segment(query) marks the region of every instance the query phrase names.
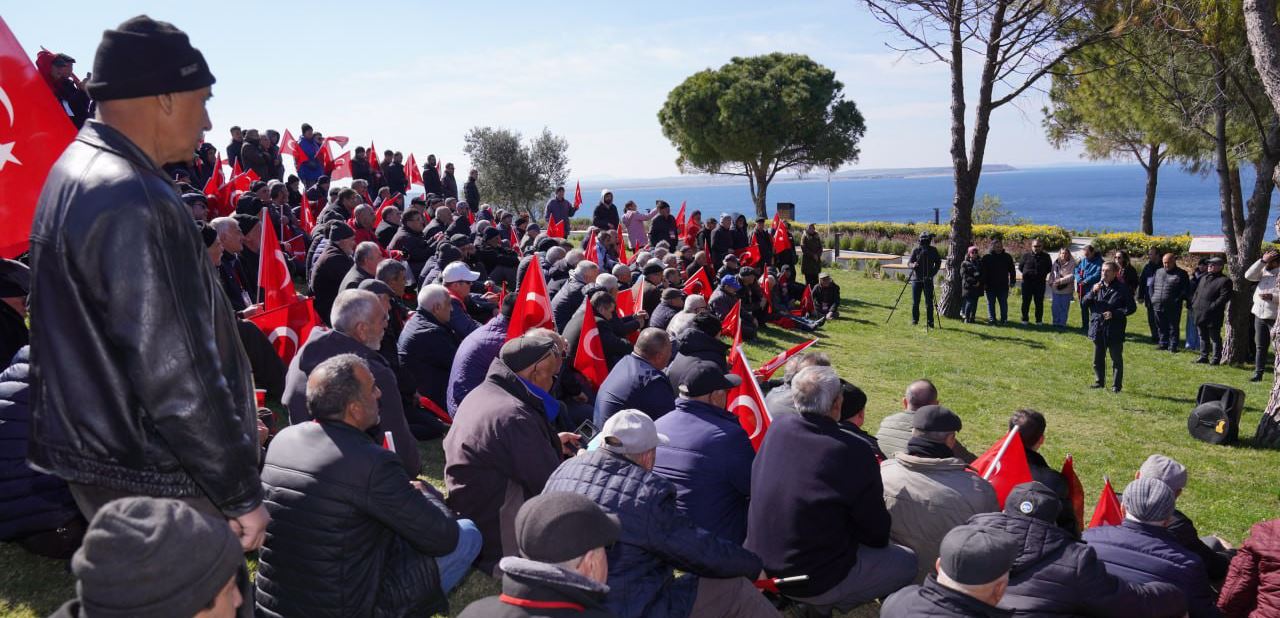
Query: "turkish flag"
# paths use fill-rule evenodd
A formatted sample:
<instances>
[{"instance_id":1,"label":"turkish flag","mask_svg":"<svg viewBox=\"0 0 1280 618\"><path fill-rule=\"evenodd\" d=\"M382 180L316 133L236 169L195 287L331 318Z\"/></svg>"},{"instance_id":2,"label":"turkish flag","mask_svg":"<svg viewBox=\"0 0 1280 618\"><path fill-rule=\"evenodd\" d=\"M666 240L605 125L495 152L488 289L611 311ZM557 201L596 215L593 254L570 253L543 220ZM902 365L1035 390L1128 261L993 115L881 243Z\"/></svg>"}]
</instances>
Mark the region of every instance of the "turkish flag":
<instances>
[{"instance_id":1,"label":"turkish flag","mask_svg":"<svg viewBox=\"0 0 1280 618\"><path fill-rule=\"evenodd\" d=\"M314 309L312 299L308 298L255 315L249 318L269 339L282 361L287 365L316 329L324 329L319 318Z\"/></svg>"},{"instance_id":2,"label":"turkish flag","mask_svg":"<svg viewBox=\"0 0 1280 618\"><path fill-rule=\"evenodd\" d=\"M518 296L515 303L508 329L507 340L517 337L534 328L547 327L554 329L554 323L545 282L536 253L527 268L518 290Z\"/></svg>"},{"instance_id":3,"label":"turkish flag","mask_svg":"<svg viewBox=\"0 0 1280 618\"><path fill-rule=\"evenodd\" d=\"M773 224L773 232L772 241L775 254L794 248L789 232L788 225L780 218L780 214L775 213Z\"/></svg>"},{"instance_id":4,"label":"turkish flag","mask_svg":"<svg viewBox=\"0 0 1280 618\"><path fill-rule=\"evenodd\" d=\"M682 201L680 209L675 219L676 230L684 230L686 226L685 219L686 201Z\"/></svg>"},{"instance_id":5,"label":"turkish flag","mask_svg":"<svg viewBox=\"0 0 1280 618\"><path fill-rule=\"evenodd\" d=\"M618 317L628 317L634 315L635 304L634 299L634 288L629 288L619 291L615 299L616 303L616 311Z\"/></svg>"},{"instance_id":6,"label":"turkish flag","mask_svg":"<svg viewBox=\"0 0 1280 618\"><path fill-rule=\"evenodd\" d=\"M576 182L574 198L573 207L576 209L583 203L580 185L580 182Z\"/></svg>"},{"instance_id":7,"label":"turkish flag","mask_svg":"<svg viewBox=\"0 0 1280 618\"><path fill-rule=\"evenodd\" d=\"M323 170L324 174L329 175L333 172L333 158L328 146L328 138L322 141L317 151L315 158L316 162L320 164Z\"/></svg>"},{"instance_id":8,"label":"turkish flag","mask_svg":"<svg viewBox=\"0 0 1280 618\"><path fill-rule=\"evenodd\" d=\"M622 241L621 234L619 234L618 242L619 252L619 261L625 265L629 265L630 259L627 253L627 249L626 247L628 243Z\"/></svg>"},{"instance_id":9,"label":"turkish flag","mask_svg":"<svg viewBox=\"0 0 1280 618\"><path fill-rule=\"evenodd\" d=\"M1124 509L1117 498L1114 490L1108 478L1107 478L1094 510L1088 527L1122 525L1125 516Z\"/></svg>"},{"instance_id":10,"label":"turkish flag","mask_svg":"<svg viewBox=\"0 0 1280 618\"><path fill-rule=\"evenodd\" d=\"M997 494L998 503L1002 509L1009 492L1019 484L1033 481L1030 471L1022 441L1017 427L1011 429L1005 438L995 443L972 463L972 467L979 472L982 477L990 482Z\"/></svg>"},{"instance_id":11,"label":"turkish flag","mask_svg":"<svg viewBox=\"0 0 1280 618\"><path fill-rule=\"evenodd\" d=\"M348 179L352 178L352 173L350 164L351 158L351 152L346 152L332 160L330 177L331 175L331 180Z\"/></svg>"},{"instance_id":12,"label":"turkish flag","mask_svg":"<svg viewBox=\"0 0 1280 618\"><path fill-rule=\"evenodd\" d=\"M739 346L735 346L731 356L730 373L741 378L741 384L729 390L727 398L727 410L738 418L740 424L747 434L754 449L758 451L771 422L771 417L765 405L764 397Z\"/></svg>"},{"instance_id":13,"label":"turkish flag","mask_svg":"<svg viewBox=\"0 0 1280 618\"><path fill-rule=\"evenodd\" d=\"M275 226L271 224L268 209L263 207L260 217L262 224L262 236L259 256L258 283L263 292L262 302L264 309L269 310L287 305L297 300L293 284Z\"/></svg>"},{"instance_id":14,"label":"turkish flag","mask_svg":"<svg viewBox=\"0 0 1280 618\"><path fill-rule=\"evenodd\" d=\"M518 255L522 256L522 251L520 250L519 243L518 239L515 233L514 228L508 228L509 236L508 240L512 248Z\"/></svg>"},{"instance_id":15,"label":"turkish flag","mask_svg":"<svg viewBox=\"0 0 1280 618\"><path fill-rule=\"evenodd\" d=\"M341 148L345 148L349 142L349 138L346 136L332 136L324 139L325 142L331 141L337 143Z\"/></svg>"},{"instance_id":16,"label":"turkish flag","mask_svg":"<svg viewBox=\"0 0 1280 618\"><path fill-rule=\"evenodd\" d=\"M604 358L604 354L594 310L589 299L584 299L583 309L584 315L582 327L573 364L574 368L582 374L595 388L599 389L608 374L608 368Z\"/></svg>"},{"instance_id":17,"label":"turkish flag","mask_svg":"<svg viewBox=\"0 0 1280 618\"><path fill-rule=\"evenodd\" d=\"M307 234L311 233L315 226L315 215L312 211L311 205L306 195L306 191L301 191L300 215L299 217L301 226Z\"/></svg>"},{"instance_id":18,"label":"turkish flag","mask_svg":"<svg viewBox=\"0 0 1280 618\"><path fill-rule=\"evenodd\" d=\"M372 172L376 172L380 167L376 146L372 140L367 154L367 158Z\"/></svg>"},{"instance_id":19,"label":"turkish flag","mask_svg":"<svg viewBox=\"0 0 1280 618\"><path fill-rule=\"evenodd\" d=\"M285 129L284 134L281 140L280 153L283 155L287 154L293 157L296 165L300 165L309 159L289 130Z\"/></svg>"},{"instance_id":20,"label":"turkish flag","mask_svg":"<svg viewBox=\"0 0 1280 618\"><path fill-rule=\"evenodd\" d=\"M417 164L413 154L411 152L404 166L405 176L409 183L412 184L424 185L420 169Z\"/></svg>"},{"instance_id":21,"label":"turkish flag","mask_svg":"<svg viewBox=\"0 0 1280 618\"><path fill-rule=\"evenodd\" d=\"M595 230L592 230L589 235L584 246L584 258L602 267L602 263L600 254L601 252Z\"/></svg>"},{"instance_id":22,"label":"turkish flag","mask_svg":"<svg viewBox=\"0 0 1280 618\"><path fill-rule=\"evenodd\" d=\"M1077 532L1080 532L1083 521L1084 491L1080 480L1074 469L1073 457L1069 454L1064 461L1061 472L1067 483L1068 496L1071 507L1075 517Z\"/></svg>"},{"instance_id":23,"label":"turkish flag","mask_svg":"<svg viewBox=\"0 0 1280 618\"><path fill-rule=\"evenodd\" d=\"M685 283L682 289L686 295L699 294L710 297L708 296L714 291L705 269L699 268L694 276L688 279ZM700 284L701 288L694 284Z\"/></svg>"},{"instance_id":24,"label":"turkish flag","mask_svg":"<svg viewBox=\"0 0 1280 618\"><path fill-rule=\"evenodd\" d=\"M765 362L755 373L761 378L767 380L790 359L819 340L815 338L810 340L796 345Z\"/></svg>"},{"instance_id":25,"label":"turkish flag","mask_svg":"<svg viewBox=\"0 0 1280 618\"><path fill-rule=\"evenodd\" d=\"M726 314L722 320L721 336L736 336L735 333L739 333L741 328L740 309L741 311L741 302L740 300L735 303L733 308Z\"/></svg>"},{"instance_id":26,"label":"turkish flag","mask_svg":"<svg viewBox=\"0 0 1280 618\"><path fill-rule=\"evenodd\" d=\"M812 289L806 285L800 303L800 308L796 310L792 310L792 314L798 316L807 316L815 311L815 304L812 297Z\"/></svg>"},{"instance_id":27,"label":"turkish flag","mask_svg":"<svg viewBox=\"0 0 1280 618\"><path fill-rule=\"evenodd\" d=\"M567 237L564 221L557 221L552 218L548 222L547 236L553 238L559 238L563 239Z\"/></svg>"}]
</instances>

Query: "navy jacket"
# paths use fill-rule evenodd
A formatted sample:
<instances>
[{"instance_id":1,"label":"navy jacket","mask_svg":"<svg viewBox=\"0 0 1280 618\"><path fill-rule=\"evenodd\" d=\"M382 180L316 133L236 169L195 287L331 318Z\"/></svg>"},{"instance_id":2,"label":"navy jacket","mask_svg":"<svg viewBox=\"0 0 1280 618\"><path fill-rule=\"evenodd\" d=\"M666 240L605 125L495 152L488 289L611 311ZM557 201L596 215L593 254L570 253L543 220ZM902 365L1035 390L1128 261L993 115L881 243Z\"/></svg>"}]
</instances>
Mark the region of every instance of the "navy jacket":
<instances>
[{"instance_id":1,"label":"navy jacket","mask_svg":"<svg viewBox=\"0 0 1280 618\"><path fill-rule=\"evenodd\" d=\"M0 541L10 541L32 534L56 529L77 516L79 512L65 481L55 476L35 471L27 465L28 433L31 417L29 401L29 348L23 347L14 358L12 363L0 376Z\"/></svg>"},{"instance_id":2,"label":"navy jacket","mask_svg":"<svg viewBox=\"0 0 1280 618\"><path fill-rule=\"evenodd\" d=\"M398 341L398 355L400 364L412 381L415 392L426 397L443 409L446 404L446 395L451 370L460 342L459 338L449 325L441 325L431 313L420 309L406 323Z\"/></svg>"},{"instance_id":3,"label":"navy jacket","mask_svg":"<svg viewBox=\"0 0 1280 618\"><path fill-rule=\"evenodd\" d=\"M1202 561L1198 556L1181 546L1168 530L1160 526L1141 523L1126 519L1121 525L1090 528L1084 532L1084 540L1092 546L1109 573L1133 583L1166 582L1179 588L1185 593L1188 611L1191 618L1215 617L1222 616L1216 605L1216 595L1212 589Z\"/></svg>"},{"instance_id":4,"label":"navy jacket","mask_svg":"<svg viewBox=\"0 0 1280 618\"><path fill-rule=\"evenodd\" d=\"M930 575L922 585L903 588L886 599L880 611L881 618L989 617L994 618L1012 616L1012 612L991 606L975 598L942 586L937 581L935 575Z\"/></svg>"},{"instance_id":5,"label":"navy jacket","mask_svg":"<svg viewBox=\"0 0 1280 618\"><path fill-rule=\"evenodd\" d=\"M756 454L747 435L734 414L706 403L681 397L675 402L675 409L661 418L656 424L659 432L669 437L669 443L658 447L654 471L671 481L677 487L677 505L697 525L724 539L740 544L746 539L752 463Z\"/></svg>"},{"instance_id":6,"label":"navy jacket","mask_svg":"<svg viewBox=\"0 0 1280 618\"><path fill-rule=\"evenodd\" d=\"M665 303L659 303L650 313L649 325L653 327L665 330L674 316L683 309L677 308Z\"/></svg>"},{"instance_id":7,"label":"navy jacket","mask_svg":"<svg viewBox=\"0 0 1280 618\"><path fill-rule=\"evenodd\" d=\"M1112 283L1094 291L1091 287L1080 303L1091 310L1088 336L1092 341L1104 343L1123 340L1127 322L1127 316L1137 311L1133 295L1127 286L1117 278ZM1105 319L1103 314L1108 311L1112 313L1111 319Z\"/></svg>"},{"instance_id":8,"label":"navy jacket","mask_svg":"<svg viewBox=\"0 0 1280 618\"><path fill-rule=\"evenodd\" d=\"M608 549L609 569L607 607L622 618L643 617L663 618L689 616L698 586L697 576L716 578L755 577L761 570L760 558L735 543L722 539L697 526L677 509L675 485L664 478L604 449L568 459L552 474L543 492L568 491L584 495L621 520L622 531L618 542ZM685 571L685 576L676 579L674 569Z\"/></svg>"},{"instance_id":9,"label":"navy jacket","mask_svg":"<svg viewBox=\"0 0 1280 618\"><path fill-rule=\"evenodd\" d=\"M596 396L593 420L597 427L603 427L604 422L616 412L626 409L638 409L656 420L676 407L675 391L668 376L643 359L633 354L627 354L612 368Z\"/></svg>"},{"instance_id":10,"label":"navy jacket","mask_svg":"<svg viewBox=\"0 0 1280 618\"><path fill-rule=\"evenodd\" d=\"M564 285L556 292L551 300L551 307L557 331L563 332L574 315L584 304L586 284L571 274Z\"/></svg>"},{"instance_id":11,"label":"navy jacket","mask_svg":"<svg viewBox=\"0 0 1280 618\"><path fill-rule=\"evenodd\" d=\"M776 416L753 463L747 547L761 556L768 574L776 578L808 574L810 581L789 586L790 593L801 597L818 596L842 581L858 560L858 546L885 547L889 544L890 517L884 502L879 465L868 444L840 429L838 423L829 417L811 414Z\"/></svg>"},{"instance_id":12,"label":"navy jacket","mask_svg":"<svg viewBox=\"0 0 1280 618\"><path fill-rule=\"evenodd\" d=\"M505 342L510 321L507 317L500 314L466 336L459 344L449 373L447 391L447 411L452 416L456 414L458 407L469 392L483 382L492 362Z\"/></svg>"},{"instance_id":13,"label":"navy jacket","mask_svg":"<svg viewBox=\"0 0 1280 618\"><path fill-rule=\"evenodd\" d=\"M724 373L728 373L727 358L730 345L692 326L676 339L676 354L666 371L673 385L677 387L685 382L695 363L702 361L707 361L715 363L723 369Z\"/></svg>"},{"instance_id":14,"label":"navy jacket","mask_svg":"<svg viewBox=\"0 0 1280 618\"><path fill-rule=\"evenodd\" d=\"M1166 583L1131 583L1109 573L1090 546L1078 541L1057 525L1031 517L998 512L973 515L968 524L1002 531L1018 539L1023 545L1011 569L1009 586L999 606L1013 611L1018 615L1051 616L1073 616L1077 615L1126 617L1182 615L1186 610L1185 596L1175 587Z\"/></svg>"}]
</instances>

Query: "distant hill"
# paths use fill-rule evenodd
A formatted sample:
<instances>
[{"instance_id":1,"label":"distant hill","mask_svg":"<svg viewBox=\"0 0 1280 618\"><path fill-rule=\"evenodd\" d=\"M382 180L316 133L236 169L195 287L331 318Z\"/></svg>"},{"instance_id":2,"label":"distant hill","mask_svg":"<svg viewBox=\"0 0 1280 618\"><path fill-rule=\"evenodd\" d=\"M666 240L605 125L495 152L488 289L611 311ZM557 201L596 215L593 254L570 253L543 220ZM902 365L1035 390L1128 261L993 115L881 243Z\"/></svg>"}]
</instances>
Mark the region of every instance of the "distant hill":
<instances>
[{"instance_id":1,"label":"distant hill","mask_svg":"<svg viewBox=\"0 0 1280 618\"><path fill-rule=\"evenodd\" d=\"M585 179L582 184L592 188L608 187L614 189L636 189L704 186L718 186L747 185L747 179L740 177L698 174L653 178L627 179ZM843 170L832 175L832 179L843 180L857 180L938 176L950 176L954 171L949 167L922 167L920 168L891 168ZM775 178L774 183L822 180L826 178L825 173L812 173L802 176L793 174L781 175ZM992 173L1018 171L1014 166L1003 164L986 164L983 173Z\"/></svg>"}]
</instances>

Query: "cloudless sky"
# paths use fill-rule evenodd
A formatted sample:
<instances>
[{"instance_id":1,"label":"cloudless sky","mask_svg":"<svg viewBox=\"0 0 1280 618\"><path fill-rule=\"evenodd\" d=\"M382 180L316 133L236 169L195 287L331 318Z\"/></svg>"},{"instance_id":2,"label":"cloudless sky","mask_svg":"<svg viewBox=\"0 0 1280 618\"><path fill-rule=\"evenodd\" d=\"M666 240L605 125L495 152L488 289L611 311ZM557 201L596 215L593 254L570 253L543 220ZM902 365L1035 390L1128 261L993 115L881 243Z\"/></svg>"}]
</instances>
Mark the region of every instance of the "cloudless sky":
<instances>
[{"instance_id":1,"label":"cloudless sky","mask_svg":"<svg viewBox=\"0 0 1280 618\"><path fill-rule=\"evenodd\" d=\"M101 31L141 12L183 28L206 57L218 81L210 107L214 128L207 138L221 149L227 144L229 125L293 130L305 120L327 135L349 135L355 143L416 153L420 163L430 152L467 170L462 137L471 126L503 126L532 136L544 127L568 139L572 179L676 176L675 150L661 132L656 116L669 90L695 71L722 65L733 57L778 51L804 53L833 70L867 119L859 168L949 166L949 80L947 67L902 57L884 45L897 37L854 0L812 0L788 2L658 1L639 3L563 2L434 2L399 0L382 2L278 1L153 2L49 0L7 3L0 14L32 57L41 46L76 57L78 76L90 71ZM1043 96L1034 92L995 113L986 162L1028 165L1078 161L1078 150L1056 150L1047 144L1040 124Z\"/></svg>"}]
</instances>

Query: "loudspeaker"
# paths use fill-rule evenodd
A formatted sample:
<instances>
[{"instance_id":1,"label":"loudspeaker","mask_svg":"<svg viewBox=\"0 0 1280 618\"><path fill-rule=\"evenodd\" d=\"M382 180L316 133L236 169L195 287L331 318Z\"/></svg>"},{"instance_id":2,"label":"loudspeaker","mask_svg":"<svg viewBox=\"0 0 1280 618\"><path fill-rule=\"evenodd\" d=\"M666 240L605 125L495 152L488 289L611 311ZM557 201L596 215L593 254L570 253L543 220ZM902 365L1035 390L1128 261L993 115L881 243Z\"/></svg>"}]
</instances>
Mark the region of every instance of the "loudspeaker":
<instances>
[{"instance_id":1,"label":"loudspeaker","mask_svg":"<svg viewBox=\"0 0 1280 618\"><path fill-rule=\"evenodd\" d=\"M1232 444L1238 439L1239 423L1244 403L1244 392L1236 388L1219 384L1207 383L1200 385L1197 396L1197 405L1192 411L1188 419L1188 431L1194 438L1213 444Z\"/></svg>"}]
</instances>

